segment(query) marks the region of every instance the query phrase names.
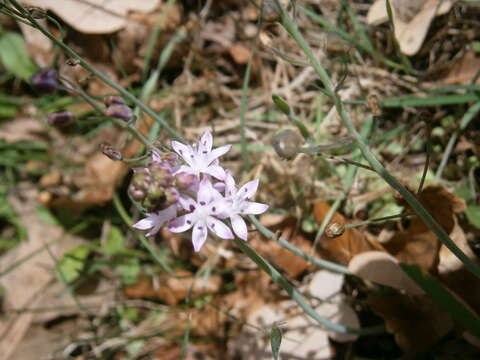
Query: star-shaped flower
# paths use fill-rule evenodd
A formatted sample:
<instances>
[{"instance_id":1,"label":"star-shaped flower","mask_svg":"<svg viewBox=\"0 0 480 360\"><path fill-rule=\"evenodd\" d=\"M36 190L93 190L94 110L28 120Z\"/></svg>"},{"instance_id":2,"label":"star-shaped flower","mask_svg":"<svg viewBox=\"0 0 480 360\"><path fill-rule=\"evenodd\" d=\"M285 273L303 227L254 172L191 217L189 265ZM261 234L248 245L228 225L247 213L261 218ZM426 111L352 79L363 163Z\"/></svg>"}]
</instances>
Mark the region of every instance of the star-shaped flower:
<instances>
[{"instance_id":1,"label":"star-shaped flower","mask_svg":"<svg viewBox=\"0 0 480 360\"><path fill-rule=\"evenodd\" d=\"M230 150L231 145L227 145L212 149L213 139L209 130L207 130L201 137L200 141L192 145L186 145L176 141L172 141L172 146L175 152L182 157L186 164L181 166L176 172L177 173L184 172L198 176L202 173L212 176L220 180L223 180L225 176L225 171L222 167L218 165L218 158Z\"/></svg>"},{"instance_id":2,"label":"star-shaped flower","mask_svg":"<svg viewBox=\"0 0 480 360\"><path fill-rule=\"evenodd\" d=\"M139 221L132 226L135 228L141 230L145 230L152 229L145 236L152 236L156 234L164 224L171 220L175 218L177 214L177 204L173 204L163 210L156 212L151 213L147 213L147 217Z\"/></svg>"},{"instance_id":3,"label":"star-shaped flower","mask_svg":"<svg viewBox=\"0 0 480 360\"><path fill-rule=\"evenodd\" d=\"M226 205L220 211L230 218L233 231L238 237L244 240L247 240L248 234L246 223L240 215L246 215L250 214L254 215L263 213L270 207L262 203L247 201L254 196L258 188L259 180L257 179L246 183L241 188L237 190L233 176L228 171L225 180L225 193Z\"/></svg>"},{"instance_id":4,"label":"star-shaped flower","mask_svg":"<svg viewBox=\"0 0 480 360\"><path fill-rule=\"evenodd\" d=\"M196 201L191 198L186 196L182 196L179 201L180 205L186 210L191 212L173 220L167 228L169 231L177 233L186 231L193 227L192 236L192 242L196 253L200 250L207 238L208 229L222 239L233 239L233 234L228 226L215 217L225 218L225 215L219 211L223 206L224 199L220 193L213 187L208 177L204 177L200 183Z\"/></svg>"}]
</instances>

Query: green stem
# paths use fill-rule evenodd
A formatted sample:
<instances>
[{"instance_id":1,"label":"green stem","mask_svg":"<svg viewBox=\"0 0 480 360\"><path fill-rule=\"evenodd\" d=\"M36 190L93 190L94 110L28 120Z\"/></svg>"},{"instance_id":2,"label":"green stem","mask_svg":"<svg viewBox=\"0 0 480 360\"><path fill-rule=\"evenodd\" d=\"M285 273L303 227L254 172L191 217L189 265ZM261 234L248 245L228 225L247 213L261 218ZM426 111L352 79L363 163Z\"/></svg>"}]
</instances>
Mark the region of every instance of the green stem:
<instances>
[{"instance_id":1,"label":"green stem","mask_svg":"<svg viewBox=\"0 0 480 360\"><path fill-rule=\"evenodd\" d=\"M359 134L346 111L338 94L334 92L334 87L326 71L314 55L312 50L296 26L289 17L285 9L279 4L278 0L274 0L278 6L281 13L281 22L283 26L305 53L323 85L326 93L332 98L336 109L344 125L349 131L350 135L354 137L357 145L365 158L374 170L394 189L401 195L429 228L439 239L471 272L480 278L480 267L467 256L454 242L440 225L428 212L418 200L415 195L402 186L398 180L388 172L382 164L377 160Z\"/></svg>"},{"instance_id":2,"label":"green stem","mask_svg":"<svg viewBox=\"0 0 480 360\"><path fill-rule=\"evenodd\" d=\"M271 277L273 281L287 292L291 299L295 301L303 310L308 315L318 322L322 326L332 331L340 333L345 333L363 335L371 335L384 333L385 331L383 326L372 327L360 329L348 327L331 321L328 319L319 315L310 305L305 299L302 294L265 259L256 252L244 241L236 237L234 241L237 246L252 260Z\"/></svg>"},{"instance_id":3,"label":"green stem","mask_svg":"<svg viewBox=\"0 0 480 360\"><path fill-rule=\"evenodd\" d=\"M78 61L78 64L93 74L118 92L124 97L129 100L161 124L172 137L178 140L184 140L168 123L151 108L138 99L128 91L114 81L110 79L105 75L98 71L67 45L63 41L59 40L44 27L33 18L16 0L9 0L17 9L23 13L24 17L30 21L30 25L40 31L65 52L71 58Z\"/></svg>"}]
</instances>

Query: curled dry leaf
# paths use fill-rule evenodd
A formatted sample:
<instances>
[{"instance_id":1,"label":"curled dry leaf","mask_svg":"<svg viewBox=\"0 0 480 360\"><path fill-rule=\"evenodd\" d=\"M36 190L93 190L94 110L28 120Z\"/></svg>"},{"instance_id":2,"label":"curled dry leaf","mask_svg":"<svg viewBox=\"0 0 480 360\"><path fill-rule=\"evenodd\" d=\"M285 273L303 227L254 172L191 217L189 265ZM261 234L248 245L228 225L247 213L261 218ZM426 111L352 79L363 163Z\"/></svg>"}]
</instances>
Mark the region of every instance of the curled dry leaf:
<instances>
[{"instance_id":1,"label":"curled dry leaf","mask_svg":"<svg viewBox=\"0 0 480 360\"><path fill-rule=\"evenodd\" d=\"M260 234L257 234L249 241L251 246L263 256L265 257L280 269L292 277L296 277L305 271L309 266L308 262L283 247L274 241L266 239ZM284 240L290 243L306 253L310 253L311 249L311 242L301 234L296 224L296 220L292 217L285 219L270 230L275 231L279 231L279 238Z\"/></svg>"},{"instance_id":2,"label":"curled dry leaf","mask_svg":"<svg viewBox=\"0 0 480 360\"><path fill-rule=\"evenodd\" d=\"M219 276L212 275L207 278L194 278L192 274L185 270L178 270L175 274L181 278L176 278L168 274L162 275L154 282L150 279L142 276L135 285L127 286L124 290L125 296L132 298L150 298L162 301L169 305L174 306L185 299L189 294L192 296L202 295L210 293L215 293L220 289L221 279Z\"/></svg>"},{"instance_id":3,"label":"curled dry leaf","mask_svg":"<svg viewBox=\"0 0 480 360\"><path fill-rule=\"evenodd\" d=\"M425 349L434 344L451 330L453 326L453 320L447 313L442 310L427 296L423 295L417 296L393 295L389 296L370 296L367 300L367 302L375 313L384 318L386 326L388 332L393 334L398 345L405 351L417 352Z\"/></svg>"},{"instance_id":4,"label":"curled dry leaf","mask_svg":"<svg viewBox=\"0 0 480 360\"><path fill-rule=\"evenodd\" d=\"M453 0L416 0L412 1L392 0L390 2L392 10L394 28L395 30L395 36L403 53L410 56L416 54L420 49L431 23L435 16L447 13L451 8L453 4ZM385 0L377 0L370 8L367 17L367 23L377 25L387 21L388 17Z\"/></svg>"},{"instance_id":5,"label":"curled dry leaf","mask_svg":"<svg viewBox=\"0 0 480 360\"><path fill-rule=\"evenodd\" d=\"M383 244L389 253L393 255L402 263L419 265L422 270L435 273L440 260L439 253L441 244L437 237L428 228L419 217L412 217L410 224L406 230L397 232L387 243ZM448 192L444 187L437 185L431 185L424 188L419 196L419 200L426 209L443 228L449 235L454 228L456 220L455 213L462 211L466 206L464 200Z\"/></svg>"},{"instance_id":6,"label":"curled dry leaf","mask_svg":"<svg viewBox=\"0 0 480 360\"><path fill-rule=\"evenodd\" d=\"M319 241L317 250L322 257L344 264L348 264L352 257L360 253L370 251L385 251L381 244L378 243L374 237L367 233L354 228L348 228L341 235L333 238L330 238L324 235ZM330 207L326 202L319 202L315 204L314 211L314 216L317 223L321 223L329 211ZM345 225L349 223L343 216L336 212L330 222Z\"/></svg>"},{"instance_id":7,"label":"curled dry leaf","mask_svg":"<svg viewBox=\"0 0 480 360\"><path fill-rule=\"evenodd\" d=\"M60 1L56 0L27 0L23 1L28 5L50 10L52 11L75 29L80 32L91 34L105 34L114 32L119 30L125 26L128 20L127 15L129 11L146 12L154 10L159 3L159 0L145 0L133 2L129 0L113 0L100 2L92 0L64 0Z\"/></svg>"},{"instance_id":8,"label":"curled dry leaf","mask_svg":"<svg viewBox=\"0 0 480 360\"><path fill-rule=\"evenodd\" d=\"M344 275L326 270L319 270L313 274L308 286L308 290L311 295L321 299L326 300L337 294L341 291L343 285L344 279Z\"/></svg>"},{"instance_id":9,"label":"curled dry leaf","mask_svg":"<svg viewBox=\"0 0 480 360\"><path fill-rule=\"evenodd\" d=\"M465 53L462 57L455 61L450 67L447 73L444 78L440 79L440 82L445 85L452 85L456 84L465 85L469 85L477 74L480 68L480 57L477 57L474 52L470 51ZM480 81L477 77L477 85Z\"/></svg>"},{"instance_id":10,"label":"curled dry leaf","mask_svg":"<svg viewBox=\"0 0 480 360\"><path fill-rule=\"evenodd\" d=\"M348 266L349 269L352 273L365 280L371 281L375 283L392 287L397 289L406 291L409 295L419 295L424 294L423 290L402 270L397 259L390 255L383 252L373 251L359 254L353 257Z\"/></svg>"}]
</instances>

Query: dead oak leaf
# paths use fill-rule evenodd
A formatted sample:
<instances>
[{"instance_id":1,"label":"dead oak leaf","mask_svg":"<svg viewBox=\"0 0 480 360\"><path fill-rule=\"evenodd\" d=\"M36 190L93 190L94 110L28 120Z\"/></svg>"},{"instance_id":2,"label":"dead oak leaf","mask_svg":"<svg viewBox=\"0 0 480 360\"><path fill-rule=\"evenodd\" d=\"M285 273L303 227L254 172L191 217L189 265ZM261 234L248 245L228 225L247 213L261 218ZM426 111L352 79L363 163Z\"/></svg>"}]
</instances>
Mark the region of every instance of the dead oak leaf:
<instances>
[{"instance_id":1,"label":"dead oak leaf","mask_svg":"<svg viewBox=\"0 0 480 360\"><path fill-rule=\"evenodd\" d=\"M386 328L388 332L393 334L398 345L405 351L412 351L414 352L424 350L435 343L453 327L453 320L447 313L442 310L426 295L415 296L397 295L389 296L369 296L367 302L371 307L373 312L385 319Z\"/></svg>"},{"instance_id":2,"label":"dead oak leaf","mask_svg":"<svg viewBox=\"0 0 480 360\"><path fill-rule=\"evenodd\" d=\"M403 53L410 56L416 54L420 49L431 23L435 16L447 13L453 5L453 0L416 0L412 1L392 0L390 2L392 10L394 28L395 30L395 36ZM367 17L367 23L377 25L387 21L388 17L385 0L377 0L370 8Z\"/></svg>"},{"instance_id":3,"label":"dead oak leaf","mask_svg":"<svg viewBox=\"0 0 480 360\"><path fill-rule=\"evenodd\" d=\"M317 250L322 257L342 264L346 264L357 254L369 251L385 251L382 245L371 235L354 228L348 228L339 236L330 238L324 234L319 241ZM314 217L317 223L321 223L326 216L331 206L324 202L319 202L315 204L314 211ZM331 224L336 223L341 225L345 225L349 222L340 213L335 213L330 223Z\"/></svg>"},{"instance_id":4,"label":"dead oak leaf","mask_svg":"<svg viewBox=\"0 0 480 360\"><path fill-rule=\"evenodd\" d=\"M427 272L437 272L437 267L440 261L439 254L441 243L436 236L419 217L413 217L407 230L397 232L387 243L383 244L389 253L396 257L400 262L408 264L416 264L423 270ZM442 227L449 234L453 231L456 219L454 214L461 211L466 207L464 200L448 192L444 187L437 185L431 185L424 188L418 198L425 208ZM403 200L399 202L405 204Z\"/></svg>"},{"instance_id":5,"label":"dead oak leaf","mask_svg":"<svg viewBox=\"0 0 480 360\"><path fill-rule=\"evenodd\" d=\"M28 5L50 10L56 14L76 30L83 33L92 34L105 34L114 32L119 30L125 26L128 20L127 15L129 11L148 12L153 10L159 5L159 0L143 0L139 1L121 0L64 0L60 1L56 0L29 0L25 1Z\"/></svg>"}]
</instances>

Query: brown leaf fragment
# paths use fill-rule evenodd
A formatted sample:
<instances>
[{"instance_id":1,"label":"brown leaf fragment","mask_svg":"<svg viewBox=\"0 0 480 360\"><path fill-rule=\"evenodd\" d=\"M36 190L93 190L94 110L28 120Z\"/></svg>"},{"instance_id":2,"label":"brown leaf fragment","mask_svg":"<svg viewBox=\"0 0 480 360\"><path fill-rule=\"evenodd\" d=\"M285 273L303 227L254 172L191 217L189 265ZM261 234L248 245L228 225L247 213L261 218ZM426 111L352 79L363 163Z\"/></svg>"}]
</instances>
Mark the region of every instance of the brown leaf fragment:
<instances>
[{"instance_id":1,"label":"brown leaf fragment","mask_svg":"<svg viewBox=\"0 0 480 360\"><path fill-rule=\"evenodd\" d=\"M194 278L192 274L185 270L178 270L175 274L178 278L167 274L159 276L155 281L142 275L135 285L125 287L124 293L127 297L136 298L147 298L156 299L164 302L169 305L174 306L185 299L188 296L194 296L217 292L221 284L221 277L212 275L207 278Z\"/></svg>"},{"instance_id":2,"label":"brown leaf fragment","mask_svg":"<svg viewBox=\"0 0 480 360\"><path fill-rule=\"evenodd\" d=\"M425 349L437 342L443 336L453 327L453 321L449 315L438 307L428 296L416 296L392 295L390 296L369 296L367 302L371 307L374 312L385 319L386 327L387 331L393 334L398 345L405 351L417 352Z\"/></svg>"},{"instance_id":3,"label":"brown leaf fragment","mask_svg":"<svg viewBox=\"0 0 480 360\"><path fill-rule=\"evenodd\" d=\"M454 85L452 84L466 85L470 84L480 70L480 57L477 57L474 52L471 51L466 53L459 59L452 64L449 70L444 78L439 81L445 85ZM480 79L477 79L476 84L480 83Z\"/></svg>"},{"instance_id":4,"label":"brown leaf fragment","mask_svg":"<svg viewBox=\"0 0 480 360\"><path fill-rule=\"evenodd\" d=\"M385 251L381 244L378 243L374 237L367 233L354 228L348 228L341 235L333 238L330 238L324 235L318 242L318 251L322 257L344 264L346 264L357 254L369 251ZM330 207L326 202L319 202L315 204L314 211L314 216L317 223L321 223L329 211ZM340 213L335 213L330 223L337 223L343 225L349 224L348 222Z\"/></svg>"},{"instance_id":5,"label":"brown leaf fragment","mask_svg":"<svg viewBox=\"0 0 480 360\"><path fill-rule=\"evenodd\" d=\"M351 272L364 280L368 280L382 285L386 285L397 289L406 291L409 295L420 295L425 293L401 268L397 259L390 255L383 252L373 251L355 255L350 262L348 267Z\"/></svg>"},{"instance_id":6,"label":"brown leaf fragment","mask_svg":"<svg viewBox=\"0 0 480 360\"><path fill-rule=\"evenodd\" d=\"M235 62L235 63L243 65L247 63L251 55L251 51L248 48L241 44L236 44L232 46L231 46L229 50L230 54Z\"/></svg>"},{"instance_id":7,"label":"brown leaf fragment","mask_svg":"<svg viewBox=\"0 0 480 360\"><path fill-rule=\"evenodd\" d=\"M384 244L389 253L393 255L402 263L419 265L422 270L435 273L440 260L439 259L440 242L419 217L413 217L408 228L395 234L388 242ZM426 209L443 228L447 233L451 233L455 224L455 213L463 210L466 206L464 200L448 192L444 187L437 185L429 185L423 190L419 196L419 200ZM403 199L399 202L404 204Z\"/></svg>"}]
</instances>

